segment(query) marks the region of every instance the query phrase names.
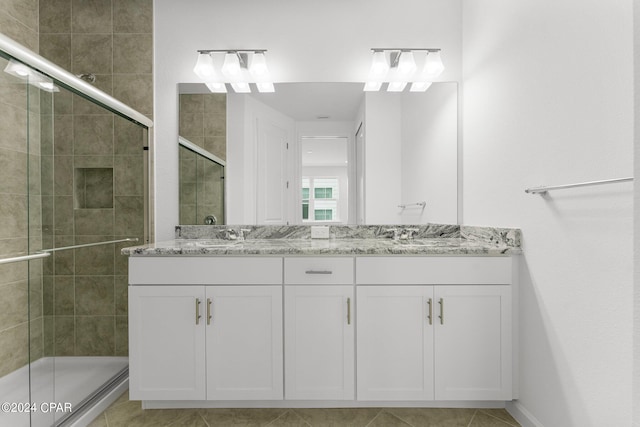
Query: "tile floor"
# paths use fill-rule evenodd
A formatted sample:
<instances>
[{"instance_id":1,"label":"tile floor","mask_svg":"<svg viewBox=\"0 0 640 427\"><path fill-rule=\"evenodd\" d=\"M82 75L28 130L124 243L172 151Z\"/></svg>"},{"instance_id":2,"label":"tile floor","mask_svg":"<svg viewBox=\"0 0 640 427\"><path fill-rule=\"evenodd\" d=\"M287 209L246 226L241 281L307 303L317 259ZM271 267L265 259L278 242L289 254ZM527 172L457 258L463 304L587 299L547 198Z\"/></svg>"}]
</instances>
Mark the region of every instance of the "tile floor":
<instances>
[{"instance_id":1,"label":"tile floor","mask_svg":"<svg viewBox=\"0 0 640 427\"><path fill-rule=\"evenodd\" d=\"M443 409L397 408L321 409L194 409L142 410L139 401L129 401L126 392L88 427L219 427L232 426L307 427L314 426L340 427L344 426L381 427L518 427L520 426L504 409Z\"/></svg>"}]
</instances>

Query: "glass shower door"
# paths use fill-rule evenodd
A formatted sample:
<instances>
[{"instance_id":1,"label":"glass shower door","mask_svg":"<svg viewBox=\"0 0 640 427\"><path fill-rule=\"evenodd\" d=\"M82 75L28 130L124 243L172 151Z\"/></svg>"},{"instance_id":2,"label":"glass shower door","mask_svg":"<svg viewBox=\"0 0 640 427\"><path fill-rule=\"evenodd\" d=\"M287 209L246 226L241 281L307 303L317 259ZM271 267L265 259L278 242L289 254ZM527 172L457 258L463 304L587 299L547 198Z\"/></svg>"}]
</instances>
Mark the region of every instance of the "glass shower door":
<instances>
[{"instance_id":1,"label":"glass shower door","mask_svg":"<svg viewBox=\"0 0 640 427\"><path fill-rule=\"evenodd\" d=\"M0 425L16 427L64 425L113 388L124 390L128 373L127 258L119 254L122 247L145 243L147 236L147 128L110 111L72 90L0 52L0 125L0 398L9 405L0 411Z\"/></svg>"}]
</instances>

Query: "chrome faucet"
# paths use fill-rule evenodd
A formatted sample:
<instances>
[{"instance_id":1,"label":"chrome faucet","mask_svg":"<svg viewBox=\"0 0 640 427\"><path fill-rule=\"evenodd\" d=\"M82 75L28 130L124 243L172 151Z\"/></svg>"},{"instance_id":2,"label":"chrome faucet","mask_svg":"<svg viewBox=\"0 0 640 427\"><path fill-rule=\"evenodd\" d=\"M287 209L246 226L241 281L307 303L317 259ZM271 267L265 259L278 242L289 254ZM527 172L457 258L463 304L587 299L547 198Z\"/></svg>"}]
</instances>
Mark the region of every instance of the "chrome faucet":
<instances>
[{"instance_id":1,"label":"chrome faucet","mask_svg":"<svg viewBox=\"0 0 640 427\"><path fill-rule=\"evenodd\" d=\"M242 229L242 227L239 231L237 238L239 240L244 241L246 238L245 233L247 233L251 231L251 229Z\"/></svg>"},{"instance_id":2,"label":"chrome faucet","mask_svg":"<svg viewBox=\"0 0 640 427\"><path fill-rule=\"evenodd\" d=\"M390 232L392 233L392 237L390 237L394 240L398 240L400 237L400 231L396 228L392 228L390 229L384 229L383 231L387 233Z\"/></svg>"},{"instance_id":3,"label":"chrome faucet","mask_svg":"<svg viewBox=\"0 0 640 427\"><path fill-rule=\"evenodd\" d=\"M246 237L245 234L251 231L251 229L246 229L242 228L237 230L235 229L230 228L226 230L225 235L225 239L232 240L244 241Z\"/></svg>"},{"instance_id":4,"label":"chrome faucet","mask_svg":"<svg viewBox=\"0 0 640 427\"><path fill-rule=\"evenodd\" d=\"M419 230L420 229L414 228L403 228L400 234L399 239L404 240L412 240Z\"/></svg>"}]
</instances>

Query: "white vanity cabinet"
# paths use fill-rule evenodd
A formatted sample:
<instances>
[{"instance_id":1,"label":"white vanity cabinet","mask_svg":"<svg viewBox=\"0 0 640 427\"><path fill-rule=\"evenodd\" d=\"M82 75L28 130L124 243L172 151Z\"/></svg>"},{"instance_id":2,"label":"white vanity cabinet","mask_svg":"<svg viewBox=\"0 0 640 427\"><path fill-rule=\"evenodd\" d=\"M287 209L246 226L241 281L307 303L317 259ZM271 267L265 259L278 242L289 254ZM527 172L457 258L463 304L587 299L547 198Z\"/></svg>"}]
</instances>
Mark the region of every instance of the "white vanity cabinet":
<instances>
[{"instance_id":1,"label":"white vanity cabinet","mask_svg":"<svg viewBox=\"0 0 640 427\"><path fill-rule=\"evenodd\" d=\"M196 325L196 304L200 303L200 312L205 298L205 288L201 286L179 286L129 286L129 336L130 398L134 400L202 400L206 398L205 341L205 325L201 317Z\"/></svg>"},{"instance_id":2,"label":"white vanity cabinet","mask_svg":"<svg viewBox=\"0 0 640 427\"><path fill-rule=\"evenodd\" d=\"M149 400L277 400L283 398L282 277L282 258L243 258L243 269L232 272L227 270L237 267L236 261L225 263L225 259L208 257L178 258L149 257L130 259L129 313L130 343L130 395L132 399ZM184 260L192 269L186 273L180 264ZM182 284L178 280L188 276L189 282Z\"/></svg>"},{"instance_id":3,"label":"white vanity cabinet","mask_svg":"<svg viewBox=\"0 0 640 427\"><path fill-rule=\"evenodd\" d=\"M283 256L160 256L130 257L129 266L130 399L145 401L146 408L195 407L279 407L370 406L376 404L394 406L437 406L442 402L513 400L517 395L512 376L513 314L515 264L513 257L487 256L393 256L387 255Z\"/></svg>"},{"instance_id":4,"label":"white vanity cabinet","mask_svg":"<svg viewBox=\"0 0 640 427\"><path fill-rule=\"evenodd\" d=\"M353 277L354 261L352 257L334 258L299 257L301 258L285 258L285 399L298 400L353 400L355 396L354 380L355 360L355 307Z\"/></svg>"},{"instance_id":5,"label":"white vanity cabinet","mask_svg":"<svg viewBox=\"0 0 640 427\"><path fill-rule=\"evenodd\" d=\"M507 400L512 399L511 322L511 258L407 258L373 257L357 260L357 375L358 400L400 401L415 400ZM457 284L437 285L433 281L444 281ZM447 268L456 267L447 271L437 271L440 265ZM428 260L438 260L442 263L432 263Z\"/></svg>"}]
</instances>

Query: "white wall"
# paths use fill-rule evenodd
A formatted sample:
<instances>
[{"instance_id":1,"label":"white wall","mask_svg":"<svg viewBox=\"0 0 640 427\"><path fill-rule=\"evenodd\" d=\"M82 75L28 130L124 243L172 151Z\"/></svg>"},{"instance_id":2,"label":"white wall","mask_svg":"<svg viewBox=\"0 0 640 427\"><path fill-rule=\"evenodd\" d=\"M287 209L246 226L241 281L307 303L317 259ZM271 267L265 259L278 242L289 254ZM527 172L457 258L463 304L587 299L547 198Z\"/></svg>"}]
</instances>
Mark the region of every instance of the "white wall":
<instances>
[{"instance_id":1,"label":"white wall","mask_svg":"<svg viewBox=\"0 0 640 427\"><path fill-rule=\"evenodd\" d=\"M520 399L514 409L528 412L543 426L627 426L631 424L632 312L633 283L632 278L632 183L552 192L547 197L525 194L523 189L541 184L558 184L628 176L633 175L632 5L630 1L560 0L479 0L464 3L463 15L464 101L464 224L522 227L524 239L524 264L521 269L520 341Z\"/></svg>"},{"instance_id":2,"label":"white wall","mask_svg":"<svg viewBox=\"0 0 640 427\"><path fill-rule=\"evenodd\" d=\"M403 224L442 223L454 225L457 221L457 185L458 181L457 166L458 91L455 83L432 85L424 94L402 93L402 118L401 195L402 203L413 203L426 200L427 206L423 209L416 207L409 207L401 212L401 220Z\"/></svg>"},{"instance_id":3,"label":"white wall","mask_svg":"<svg viewBox=\"0 0 640 427\"><path fill-rule=\"evenodd\" d=\"M636 213L634 217L634 284L635 288L634 297L634 350L633 399L634 405L633 419L635 427L640 427L640 216ZM635 149L634 158L634 176L640 176L640 7L636 4L633 5L634 43L634 96L634 145ZM640 185L634 185L634 211L640 208Z\"/></svg>"},{"instance_id":4,"label":"white wall","mask_svg":"<svg viewBox=\"0 0 640 427\"><path fill-rule=\"evenodd\" d=\"M192 71L195 62L197 49L254 48L267 48L268 63L275 80L279 82L335 82L339 81L354 82L365 80L370 63L370 47L442 47L446 70L440 78L444 81L459 81L461 74L461 0L397 0L392 4L367 0L328 0L324 1L298 0L281 0L277 2L267 2L260 0L241 0L225 2L206 0L154 0L154 89L156 196L155 202L156 226L156 238L160 240L173 237L173 226L178 223L177 100L176 83L181 82L198 82Z\"/></svg>"},{"instance_id":5,"label":"white wall","mask_svg":"<svg viewBox=\"0 0 640 427\"><path fill-rule=\"evenodd\" d=\"M402 128L402 108L401 101L403 95L385 92L367 92L365 98L365 224L401 224L401 211L397 206L402 203L401 195L402 181L401 163L402 159Z\"/></svg>"}]
</instances>

